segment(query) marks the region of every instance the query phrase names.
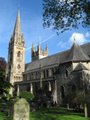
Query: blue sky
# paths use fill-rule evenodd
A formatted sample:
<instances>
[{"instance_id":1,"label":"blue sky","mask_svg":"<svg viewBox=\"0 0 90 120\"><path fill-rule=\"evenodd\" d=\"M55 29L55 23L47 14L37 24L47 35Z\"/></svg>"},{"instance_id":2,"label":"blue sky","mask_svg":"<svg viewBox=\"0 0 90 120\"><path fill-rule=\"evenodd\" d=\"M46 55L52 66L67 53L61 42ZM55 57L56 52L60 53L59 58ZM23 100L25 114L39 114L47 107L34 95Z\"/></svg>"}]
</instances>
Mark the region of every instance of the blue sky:
<instances>
[{"instance_id":1,"label":"blue sky","mask_svg":"<svg viewBox=\"0 0 90 120\"><path fill-rule=\"evenodd\" d=\"M44 29L42 25L42 12L43 14L42 5L42 0L6 0L0 0L0 57L5 57L6 61L8 57L8 44L11 36L13 32L14 27L17 14L18 9L20 10L21 18L21 22L22 32L24 36L26 46L26 50L25 55L26 62L30 62L31 60L31 47L32 43L34 43L36 47L39 41L44 49L46 45L47 44L49 51L49 55L55 54L55 53L63 51L71 47L73 39L75 38L79 44L81 44L85 43L90 42L90 31L87 30L80 27L79 29L72 29L71 31L67 31L63 33L60 33L60 35L57 35L55 31L51 28L48 28Z\"/></svg>"}]
</instances>

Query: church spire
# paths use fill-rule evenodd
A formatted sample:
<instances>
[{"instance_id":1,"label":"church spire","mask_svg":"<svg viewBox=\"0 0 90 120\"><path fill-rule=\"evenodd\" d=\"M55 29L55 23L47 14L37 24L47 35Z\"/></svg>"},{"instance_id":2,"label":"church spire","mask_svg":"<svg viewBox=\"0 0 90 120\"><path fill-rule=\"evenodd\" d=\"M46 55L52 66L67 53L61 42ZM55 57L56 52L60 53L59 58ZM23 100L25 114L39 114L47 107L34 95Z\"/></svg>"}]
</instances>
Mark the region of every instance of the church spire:
<instances>
[{"instance_id":1,"label":"church spire","mask_svg":"<svg viewBox=\"0 0 90 120\"><path fill-rule=\"evenodd\" d=\"M20 44L22 43L23 46L24 44L24 40L23 35L21 31L21 26L20 22L21 24L20 19L20 11L18 9L18 14L17 15L15 24L13 34L11 37L10 43L13 42Z\"/></svg>"},{"instance_id":2,"label":"church spire","mask_svg":"<svg viewBox=\"0 0 90 120\"><path fill-rule=\"evenodd\" d=\"M16 34L20 35L18 34L21 34L21 30L20 19L20 11L18 9L18 12L15 25L14 30L14 35Z\"/></svg>"}]
</instances>

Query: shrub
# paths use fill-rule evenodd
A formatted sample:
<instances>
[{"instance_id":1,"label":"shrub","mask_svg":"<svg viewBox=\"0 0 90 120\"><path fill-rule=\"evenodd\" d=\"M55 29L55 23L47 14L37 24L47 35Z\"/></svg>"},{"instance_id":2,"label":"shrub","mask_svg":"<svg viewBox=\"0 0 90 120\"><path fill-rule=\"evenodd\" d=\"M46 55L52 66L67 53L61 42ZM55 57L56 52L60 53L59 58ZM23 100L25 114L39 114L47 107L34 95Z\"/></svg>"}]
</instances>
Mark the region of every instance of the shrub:
<instances>
[{"instance_id":1,"label":"shrub","mask_svg":"<svg viewBox=\"0 0 90 120\"><path fill-rule=\"evenodd\" d=\"M20 95L21 98L25 98L29 103L29 101L34 99L34 95L32 93L25 91L23 92L21 92Z\"/></svg>"}]
</instances>

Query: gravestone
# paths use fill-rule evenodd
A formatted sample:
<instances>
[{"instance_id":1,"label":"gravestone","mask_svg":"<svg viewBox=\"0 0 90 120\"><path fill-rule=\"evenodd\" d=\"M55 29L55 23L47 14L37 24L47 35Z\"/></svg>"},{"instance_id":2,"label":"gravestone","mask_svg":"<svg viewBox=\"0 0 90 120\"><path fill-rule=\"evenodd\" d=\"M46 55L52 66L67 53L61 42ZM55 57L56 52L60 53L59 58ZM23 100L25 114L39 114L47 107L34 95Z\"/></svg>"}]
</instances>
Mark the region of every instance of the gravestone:
<instances>
[{"instance_id":1,"label":"gravestone","mask_svg":"<svg viewBox=\"0 0 90 120\"><path fill-rule=\"evenodd\" d=\"M13 120L31 120L29 118L29 114L30 110L28 102L23 98L19 99L14 105L14 109L13 113L14 111L13 116Z\"/></svg>"}]
</instances>

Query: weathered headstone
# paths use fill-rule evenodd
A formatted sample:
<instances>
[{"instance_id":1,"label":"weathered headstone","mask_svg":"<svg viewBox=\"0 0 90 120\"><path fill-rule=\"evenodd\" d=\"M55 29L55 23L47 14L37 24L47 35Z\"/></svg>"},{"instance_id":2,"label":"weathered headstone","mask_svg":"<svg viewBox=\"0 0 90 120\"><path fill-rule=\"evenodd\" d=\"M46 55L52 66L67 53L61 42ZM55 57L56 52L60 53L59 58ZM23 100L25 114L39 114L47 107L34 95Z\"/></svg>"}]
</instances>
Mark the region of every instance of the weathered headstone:
<instances>
[{"instance_id":1,"label":"weathered headstone","mask_svg":"<svg viewBox=\"0 0 90 120\"><path fill-rule=\"evenodd\" d=\"M31 120L29 118L29 114L30 110L28 102L23 98L19 99L14 105L14 112L13 110L14 114L13 112L14 116L13 114L13 120Z\"/></svg>"}]
</instances>

